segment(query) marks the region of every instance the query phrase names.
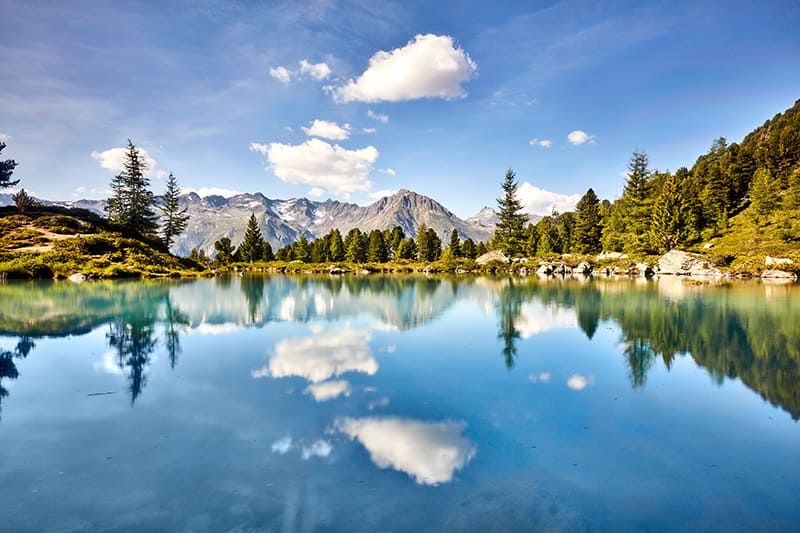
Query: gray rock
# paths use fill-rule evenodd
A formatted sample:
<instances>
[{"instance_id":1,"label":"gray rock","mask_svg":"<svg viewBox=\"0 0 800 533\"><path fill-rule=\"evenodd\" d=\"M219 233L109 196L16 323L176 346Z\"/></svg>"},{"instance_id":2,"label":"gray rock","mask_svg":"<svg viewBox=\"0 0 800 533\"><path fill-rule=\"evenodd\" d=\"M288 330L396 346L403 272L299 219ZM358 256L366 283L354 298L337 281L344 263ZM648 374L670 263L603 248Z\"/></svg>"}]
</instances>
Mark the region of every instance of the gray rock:
<instances>
[{"instance_id":1,"label":"gray rock","mask_svg":"<svg viewBox=\"0 0 800 533\"><path fill-rule=\"evenodd\" d=\"M66 279L74 283L81 283L85 281L86 281L86 276L80 273L76 273L71 275Z\"/></svg>"},{"instance_id":2,"label":"gray rock","mask_svg":"<svg viewBox=\"0 0 800 533\"><path fill-rule=\"evenodd\" d=\"M691 253L674 249L668 252L659 258L656 267L655 272L661 275L683 275L705 277L722 277L723 273L717 268L705 257L699 254Z\"/></svg>"},{"instance_id":3,"label":"gray rock","mask_svg":"<svg viewBox=\"0 0 800 533\"><path fill-rule=\"evenodd\" d=\"M761 276L762 279L783 279L787 280L796 281L798 278L797 274L781 270L773 269L764 271Z\"/></svg>"},{"instance_id":4,"label":"gray rock","mask_svg":"<svg viewBox=\"0 0 800 533\"><path fill-rule=\"evenodd\" d=\"M627 259L629 255L619 252L602 252L597 256L597 260L600 261L611 259Z\"/></svg>"},{"instance_id":5,"label":"gray rock","mask_svg":"<svg viewBox=\"0 0 800 533\"><path fill-rule=\"evenodd\" d=\"M475 259L475 262L479 265L484 265L491 262L496 261L504 263L509 263L510 261L501 250L494 250L482 255Z\"/></svg>"},{"instance_id":6,"label":"gray rock","mask_svg":"<svg viewBox=\"0 0 800 533\"><path fill-rule=\"evenodd\" d=\"M766 266L777 266L790 265L795 264L793 260L789 258L777 258L766 256L765 261Z\"/></svg>"},{"instance_id":7,"label":"gray rock","mask_svg":"<svg viewBox=\"0 0 800 533\"><path fill-rule=\"evenodd\" d=\"M547 264L541 264L537 270L537 274L541 276L549 276L553 274L553 269L551 265Z\"/></svg>"},{"instance_id":8,"label":"gray rock","mask_svg":"<svg viewBox=\"0 0 800 533\"><path fill-rule=\"evenodd\" d=\"M585 275L589 276L592 272L593 268L591 264L587 262L581 262L574 268L575 272Z\"/></svg>"},{"instance_id":9,"label":"gray rock","mask_svg":"<svg viewBox=\"0 0 800 533\"><path fill-rule=\"evenodd\" d=\"M637 263L635 266L636 271L637 271L639 276L642 276L646 278L651 278L654 274L653 269L648 265L644 263Z\"/></svg>"}]
</instances>

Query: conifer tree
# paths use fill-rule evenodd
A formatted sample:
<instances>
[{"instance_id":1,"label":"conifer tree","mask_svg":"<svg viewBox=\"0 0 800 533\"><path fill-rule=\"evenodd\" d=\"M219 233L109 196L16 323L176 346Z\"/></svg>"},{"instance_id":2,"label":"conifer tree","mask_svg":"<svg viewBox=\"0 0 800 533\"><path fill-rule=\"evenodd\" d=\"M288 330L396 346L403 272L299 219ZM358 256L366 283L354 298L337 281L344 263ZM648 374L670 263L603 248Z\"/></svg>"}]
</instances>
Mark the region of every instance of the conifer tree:
<instances>
[{"instance_id":1,"label":"conifer tree","mask_svg":"<svg viewBox=\"0 0 800 533\"><path fill-rule=\"evenodd\" d=\"M416 249L419 261L427 261L430 254L429 247L429 235L427 226L423 223L419 227L417 230Z\"/></svg>"},{"instance_id":2,"label":"conifer tree","mask_svg":"<svg viewBox=\"0 0 800 533\"><path fill-rule=\"evenodd\" d=\"M653 241L659 252L662 253L674 248L679 244L685 241L687 233L687 225L685 219L685 209L682 186L677 175L669 175L664 183L653 208L652 233Z\"/></svg>"},{"instance_id":3,"label":"conifer tree","mask_svg":"<svg viewBox=\"0 0 800 533\"><path fill-rule=\"evenodd\" d=\"M528 218L522 211L522 205L517 196L517 188L516 175L512 169L508 169L502 185L503 196L497 200L499 208L498 221L494 237L495 244L509 257L514 257L523 253L525 244L524 228Z\"/></svg>"},{"instance_id":4,"label":"conifer tree","mask_svg":"<svg viewBox=\"0 0 800 533\"><path fill-rule=\"evenodd\" d=\"M368 261L381 263L387 261L388 257L388 251L381 231L377 230L373 230L370 234L369 238L368 253Z\"/></svg>"},{"instance_id":5,"label":"conifer tree","mask_svg":"<svg viewBox=\"0 0 800 533\"><path fill-rule=\"evenodd\" d=\"M488 250L486 245L485 242L481 241L477 243L476 248L476 257L480 257L482 255L486 254Z\"/></svg>"},{"instance_id":6,"label":"conifer tree","mask_svg":"<svg viewBox=\"0 0 800 533\"><path fill-rule=\"evenodd\" d=\"M428 243L428 261L436 261L441 257L442 253L442 244L441 240L437 234L432 228L428 228L428 237L427 235Z\"/></svg>"},{"instance_id":7,"label":"conifer tree","mask_svg":"<svg viewBox=\"0 0 800 533\"><path fill-rule=\"evenodd\" d=\"M470 259L475 259L477 256L477 250L476 246L474 242L471 238L466 238L461 245L461 252L463 257Z\"/></svg>"},{"instance_id":8,"label":"conifer tree","mask_svg":"<svg viewBox=\"0 0 800 533\"><path fill-rule=\"evenodd\" d=\"M387 243L390 247L390 251L392 258L396 258L397 250L400 244L405 238L403 229L399 226L395 226L391 232L391 240Z\"/></svg>"},{"instance_id":9,"label":"conifer tree","mask_svg":"<svg viewBox=\"0 0 800 533\"><path fill-rule=\"evenodd\" d=\"M136 146L129 140L125 158L123 171L112 179L111 186L111 196L106 203L106 210L112 222L129 231L141 235L153 234L157 228L157 216L154 211L154 198L152 193L149 189L149 179L145 174L147 166Z\"/></svg>"},{"instance_id":10,"label":"conifer tree","mask_svg":"<svg viewBox=\"0 0 800 533\"><path fill-rule=\"evenodd\" d=\"M336 229L331 230L330 243L330 249L329 256L331 261L337 262L344 261L346 256L346 249L343 242L340 231Z\"/></svg>"},{"instance_id":11,"label":"conifer tree","mask_svg":"<svg viewBox=\"0 0 800 533\"><path fill-rule=\"evenodd\" d=\"M348 261L356 263L362 263L367 261L367 247L365 246L365 242L359 229L355 228L349 232L345 240L345 245L347 249L346 256Z\"/></svg>"},{"instance_id":12,"label":"conifer tree","mask_svg":"<svg viewBox=\"0 0 800 533\"><path fill-rule=\"evenodd\" d=\"M644 152L636 151L632 155L628 168L628 177L622 199L622 216L626 231L626 235L623 239L623 248L629 251L646 251L649 247L649 225L651 216L650 209L651 203L650 194L650 185L649 181L651 173L648 167L648 157Z\"/></svg>"},{"instance_id":13,"label":"conifer tree","mask_svg":"<svg viewBox=\"0 0 800 533\"><path fill-rule=\"evenodd\" d=\"M186 228L189 218L187 214L188 207L180 208L179 203L180 189L174 176L171 172L167 180L167 184L161 208L162 214L162 225L161 229L162 239L167 248L171 247L174 238L182 233Z\"/></svg>"},{"instance_id":14,"label":"conifer tree","mask_svg":"<svg viewBox=\"0 0 800 533\"><path fill-rule=\"evenodd\" d=\"M20 213L24 213L30 208L34 206L34 201L32 197L28 195L24 188L12 195L12 199L17 209Z\"/></svg>"},{"instance_id":15,"label":"conifer tree","mask_svg":"<svg viewBox=\"0 0 800 533\"><path fill-rule=\"evenodd\" d=\"M579 253L590 254L598 253L601 249L601 237L602 229L600 211L600 202L592 188L590 187L576 205L575 220L575 225L573 238L575 251Z\"/></svg>"},{"instance_id":16,"label":"conifer tree","mask_svg":"<svg viewBox=\"0 0 800 533\"><path fill-rule=\"evenodd\" d=\"M12 158L7 160L0 160L0 189L14 186L19 183L19 180L12 181L11 177L17 164ZM0 141L0 152L2 152L7 146L5 142Z\"/></svg>"},{"instance_id":17,"label":"conifer tree","mask_svg":"<svg viewBox=\"0 0 800 533\"><path fill-rule=\"evenodd\" d=\"M294 260L298 260L306 263L311 260L311 247L305 235L301 235L301 236L292 246L292 256Z\"/></svg>"},{"instance_id":18,"label":"conifer tree","mask_svg":"<svg viewBox=\"0 0 800 533\"><path fill-rule=\"evenodd\" d=\"M255 214L251 213L246 230L244 238L238 250L238 254L241 260L251 263L263 259L263 238Z\"/></svg>"},{"instance_id":19,"label":"conifer tree","mask_svg":"<svg viewBox=\"0 0 800 533\"><path fill-rule=\"evenodd\" d=\"M451 253L455 258L462 257L462 246L457 230L453 229L450 235L450 239L448 247Z\"/></svg>"},{"instance_id":20,"label":"conifer tree","mask_svg":"<svg viewBox=\"0 0 800 533\"><path fill-rule=\"evenodd\" d=\"M788 179L788 190L785 199L785 205L787 209L800 209L800 165L793 170Z\"/></svg>"},{"instance_id":21,"label":"conifer tree","mask_svg":"<svg viewBox=\"0 0 800 533\"><path fill-rule=\"evenodd\" d=\"M756 172L752 181L750 194L754 216L757 223L760 221L761 217L766 217L779 207L780 201L777 188L777 183L775 183L769 170L760 167Z\"/></svg>"},{"instance_id":22,"label":"conifer tree","mask_svg":"<svg viewBox=\"0 0 800 533\"><path fill-rule=\"evenodd\" d=\"M416 244L413 238L407 238L402 240L399 246L396 253L396 259L400 259L411 260L415 259L417 254L417 249Z\"/></svg>"},{"instance_id":23,"label":"conifer tree","mask_svg":"<svg viewBox=\"0 0 800 533\"><path fill-rule=\"evenodd\" d=\"M264 261L273 261L275 258L272 248L270 244L267 240L262 240L262 249L261 256Z\"/></svg>"}]
</instances>

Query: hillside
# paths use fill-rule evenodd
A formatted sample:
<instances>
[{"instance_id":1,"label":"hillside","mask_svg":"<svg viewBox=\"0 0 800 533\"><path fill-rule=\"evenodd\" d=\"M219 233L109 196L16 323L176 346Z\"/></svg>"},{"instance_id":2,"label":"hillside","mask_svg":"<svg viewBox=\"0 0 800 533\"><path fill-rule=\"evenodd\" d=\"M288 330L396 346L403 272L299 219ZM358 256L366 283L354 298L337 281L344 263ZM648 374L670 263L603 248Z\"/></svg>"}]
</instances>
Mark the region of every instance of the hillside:
<instances>
[{"instance_id":1,"label":"hillside","mask_svg":"<svg viewBox=\"0 0 800 533\"><path fill-rule=\"evenodd\" d=\"M187 260L176 258L161 248L158 242L150 242L124 235L108 225L105 220L90 211L52 206L47 206L19 214L11 207L0 207L0 278L41 278L66 277L77 273L96 278L106 278L180 275L198 271L198 266Z\"/></svg>"}]
</instances>

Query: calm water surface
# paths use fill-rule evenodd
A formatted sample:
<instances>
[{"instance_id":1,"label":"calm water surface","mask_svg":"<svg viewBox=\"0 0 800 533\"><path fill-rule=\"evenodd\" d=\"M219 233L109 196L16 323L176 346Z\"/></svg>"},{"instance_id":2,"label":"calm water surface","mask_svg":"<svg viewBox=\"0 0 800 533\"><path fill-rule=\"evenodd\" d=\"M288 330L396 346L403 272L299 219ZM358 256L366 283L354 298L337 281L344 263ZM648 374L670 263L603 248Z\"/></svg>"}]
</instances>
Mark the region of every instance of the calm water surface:
<instances>
[{"instance_id":1,"label":"calm water surface","mask_svg":"<svg viewBox=\"0 0 800 533\"><path fill-rule=\"evenodd\" d=\"M420 277L245 277L183 282L9 283L0 286L0 525L2 531L455 530L798 530L800 517L800 291L797 285L734 284L720 287L691 287L671 279L650 282L424 278Z\"/></svg>"}]
</instances>

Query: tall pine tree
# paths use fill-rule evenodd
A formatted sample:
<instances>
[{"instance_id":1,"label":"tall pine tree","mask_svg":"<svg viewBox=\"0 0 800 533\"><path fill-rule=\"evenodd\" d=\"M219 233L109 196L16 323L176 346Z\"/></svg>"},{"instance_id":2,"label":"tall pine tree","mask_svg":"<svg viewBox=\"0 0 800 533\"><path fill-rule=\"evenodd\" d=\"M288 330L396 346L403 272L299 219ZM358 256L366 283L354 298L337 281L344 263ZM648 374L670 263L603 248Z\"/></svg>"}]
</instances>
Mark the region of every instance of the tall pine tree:
<instances>
[{"instance_id":1,"label":"tall pine tree","mask_svg":"<svg viewBox=\"0 0 800 533\"><path fill-rule=\"evenodd\" d=\"M600 211L600 202L596 194L590 187L576 205L574 233L572 237L573 242L573 246L576 252L587 254L591 254L598 253L601 249L601 235L602 229Z\"/></svg>"},{"instance_id":2,"label":"tall pine tree","mask_svg":"<svg viewBox=\"0 0 800 533\"><path fill-rule=\"evenodd\" d=\"M646 251L650 248L649 243L649 226L651 215L650 185L649 181L651 173L648 167L648 158L645 152L637 151L632 155L628 168L628 177L622 199L622 217L625 227L625 235L623 239L623 248L627 251Z\"/></svg>"},{"instance_id":3,"label":"tall pine tree","mask_svg":"<svg viewBox=\"0 0 800 533\"><path fill-rule=\"evenodd\" d=\"M370 234L369 238L368 253L368 261L373 262L379 262L379 263L387 261L388 257L388 251L381 231L377 230L373 230Z\"/></svg>"},{"instance_id":4,"label":"tall pine tree","mask_svg":"<svg viewBox=\"0 0 800 533\"><path fill-rule=\"evenodd\" d=\"M503 196L497 200L499 208L498 221L494 237L495 244L509 257L519 256L524 252L525 244L525 227L528 217L522 211L522 205L517 196L517 188L516 175L512 169L508 169L502 184Z\"/></svg>"},{"instance_id":5,"label":"tall pine tree","mask_svg":"<svg viewBox=\"0 0 800 533\"><path fill-rule=\"evenodd\" d=\"M129 139L122 172L113 178L111 184L111 196L106 203L106 210L111 221L126 230L143 236L155 233L157 226L157 216L154 210L154 197L149 188L149 179L145 174L147 170L147 165L136 146Z\"/></svg>"},{"instance_id":6,"label":"tall pine tree","mask_svg":"<svg viewBox=\"0 0 800 533\"><path fill-rule=\"evenodd\" d=\"M11 187L19 183L19 180L12 181L11 177L17 164L12 158L7 160L0 160L0 188L6 188ZM6 144L0 140L0 153L6 148Z\"/></svg>"},{"instance_id":7,"label":"tall pine tree","mask_svg":"<svg viewBox=\"0 0 800 533\"><path fill-rule=\"evenodd\" d=\"M180 208L179 203L180 190L176 179L172 173L170 173L167 182L167 186L165 191L161 208L162 214L162 224L161 229L162 239L167 248L171 247L174 238L182 233L186 228L189 218L187 214L188 207Z\"/></svg>"},{"instance_id":8,"label":"tall pine tree","mask_svg":"<svg viewBox=\"0 0 800 533\"><path fill-rule=\"evenodd\" d=\"M453 229L450 235L450 239L448 247L453 257L457 258L462 257L462 248L460 239L457 230Z\"/></svg>"},{"instance_id":9,"label":"tall pine tree","mask_svg":"<svg viewBox=\"0 0 800 533\"><path fill-rule=\"evenodd\" d=\"M683 194L683 186L677 175L670 174L663 184L661 191L654 204L652 224L652 241L660 253L665 252L684 242L687 236L686 209Z\"/></svg>"},{"instance_id":10,"label":"tall pine tree","mask_svg":"<svg viewBox=\"0 0 800 533\"><path fill-rule=\"evenodd\" d=\"M264 243L262 235L255 214L251 213L246 230L244 238L239 248L237 253L242 261L251 263L263 259Z\"/></svg>"}]
</instances>

